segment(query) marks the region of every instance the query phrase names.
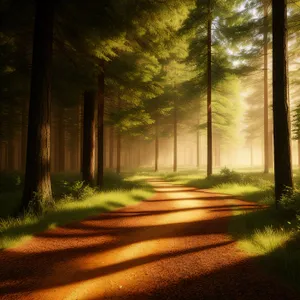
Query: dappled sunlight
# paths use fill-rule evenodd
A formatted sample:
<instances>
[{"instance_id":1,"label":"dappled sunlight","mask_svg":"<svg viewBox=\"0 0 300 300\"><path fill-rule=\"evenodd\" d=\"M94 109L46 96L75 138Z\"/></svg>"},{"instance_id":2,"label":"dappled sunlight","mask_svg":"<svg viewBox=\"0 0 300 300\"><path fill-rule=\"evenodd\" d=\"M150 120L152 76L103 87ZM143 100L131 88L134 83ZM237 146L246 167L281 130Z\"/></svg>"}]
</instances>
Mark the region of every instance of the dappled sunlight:
<instances>
[{"instance_id":1,"label":"dappled sunlight","mask_svg":"<svg viewBox=\"0 0 300 300\"><path fill-rule=\"evenodd\" d=\"M266 226L264 229L256 230L251 236L244 240L243 239L239 242L242 248L250 254L255 256L258 255L267 255L280 248L284 248L287 242L291 241L295 236L296 234L283 228L281 229L276 229L271 226Z\"/></svg>"},{"instance_id":2,"label":"dappled sunlight","mask_svg":"<svg viewBox=\"0 0 300 300\"><path fill-rule=\"evenodd\" d=\"M237 265L235 276L239 277L244 268L248 268L248 258L236 248L234 241L227 235L227 227L232 211L236 209L256 209L255 205L210 193L204 193L196 189L190 189L182 191L182 187L173 187L164 182L155 181L151 183L158 189L163 186L170 191L158 193L150 199L139 205L89 218L82 222L69 224L62 227L41 233L29 243L17 248L6 251L12 260L22 258L25 264L21 266L22 272L13 274L14 281L3 278L0 288L0 295L11 290L15 281L18 285L12 295L28 291L28 287L20 284L23 272L27 273L29 263L40 265L45 259L52 270L51 274L44 276L39 285L29 287L31 293L35 298L52 299L56 293L67 299L93 299L108 297L121 297L128 295L137 290L150 293L156 293L166 284L180 284L183 278L196 281L192 284L199 285L202 277L213 276L228 268L234 270ZM34 276L39 276L40 269ZM224 277L221 282L226 283Z\"/></svg>"},{"instance_id":3,"label":"dappled sunlight","mask_svg":"<svg viewBox=\"0 0 300 300\"><path fill-rule=\"evenodd\" d=\"M46 0L26 1L6 0L0 3L0 300L94 300L107 299L142 300L153 299L214 300L298 300L300 289L300 38L300 1L274 0L150 0L60 1Z\"/></svg>"},{"instance_id":4,"label":"dappled sunlight","mask_svg":"<svg viewBox=\"0 0 300 300\"><path fill-rule=\"evenodd\" d=\"M32 214L28 214L23 218L12 218L1 220L1 233L0 246L2 249L18 245L27 240L36 232L40 232L74 221L83 219L87 217L119 208L120 208L126 205L134 205L143 200L150 197L152 193L150 189L147 190L135 188L128 191L121 191L104 192L89 196L87 198L80 200L62 201L57 204L54 210L50 210L40 217Z\"/></svg>"}]
</instances>

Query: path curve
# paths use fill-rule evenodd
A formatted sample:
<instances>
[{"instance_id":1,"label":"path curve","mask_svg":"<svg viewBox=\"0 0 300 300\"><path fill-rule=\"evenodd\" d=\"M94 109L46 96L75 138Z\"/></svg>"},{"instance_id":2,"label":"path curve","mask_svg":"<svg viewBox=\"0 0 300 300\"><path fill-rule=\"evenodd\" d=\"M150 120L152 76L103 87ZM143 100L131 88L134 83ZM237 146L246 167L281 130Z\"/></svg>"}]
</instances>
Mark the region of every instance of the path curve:
<instances>
[{"instance_id":1,"label":"path curve","mask_svg":"<svg viewBox=\"0 0 300 300\"><path fill-rule=\"evenodd\" d=\"M259 268L254 258L249 257L239 249L227 233L229 219L233 209L256 209L254 205L227 196L204 192L198 189L173 185L157 180L151 180L157 192L152 198L139 204L95 217L42 233L23 245L0 253L0 299L62 300L130 299L250 299L300 299L290 289L265 273Z\"/></svg>"}]
</instances>

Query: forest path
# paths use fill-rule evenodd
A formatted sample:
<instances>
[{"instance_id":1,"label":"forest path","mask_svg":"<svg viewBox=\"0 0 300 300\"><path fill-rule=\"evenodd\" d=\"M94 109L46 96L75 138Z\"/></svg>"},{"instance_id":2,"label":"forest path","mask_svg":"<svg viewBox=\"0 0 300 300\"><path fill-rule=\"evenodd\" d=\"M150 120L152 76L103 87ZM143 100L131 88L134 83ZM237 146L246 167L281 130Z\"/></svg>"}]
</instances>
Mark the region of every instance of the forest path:
<instances>
[{"instance_id":1,"label":"forest path","mask_svg":"<svg viewBox=\"0 0 300 300\"><path fill-rule=\"evenodd\" d=\"M103 299L249 299L299 299L293 292L273 278L263 272L257 265L255 258L251 258L238 249L235 243L228 234L228 223L233 209L256 209L255 205L226 196L206 192L193 188L172 185L158 180L151 180L157 192L152 198L137 205L101 215L78 223L71 224L42 233L23 245L0 253L0 299L14 299L61 300L86 299L90 300Z\"/></svg>"}]
</instances>

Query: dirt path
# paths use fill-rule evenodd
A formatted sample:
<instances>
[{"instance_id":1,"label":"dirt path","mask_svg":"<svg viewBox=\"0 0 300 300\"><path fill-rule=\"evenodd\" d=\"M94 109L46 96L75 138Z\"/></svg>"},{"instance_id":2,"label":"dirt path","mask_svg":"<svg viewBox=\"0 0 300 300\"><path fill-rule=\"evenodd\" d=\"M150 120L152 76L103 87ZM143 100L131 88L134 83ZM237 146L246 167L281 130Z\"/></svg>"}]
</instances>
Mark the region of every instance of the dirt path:
<instances>
[{"instance_id":1,"label":"dirt path","mask_svg":"<svg viewBox=\"0 0 300 300\"><path fill-rule=\"evenodd\" d=\"M237 249L236 245L227 234L227 227L232 208L241 209L254 209L252 205L229 197L204 192L191 188L173 186L164 182L152 181L158 193L151 199L136 206L104 214L98 217L45 232L22 246L0 253L0 299L20 299L65 300L86 299L90 300L103 299L256 299L299 299L287 288L268 276L258 268L255 259L248 257Z\"/></svg>"}]
</instances>

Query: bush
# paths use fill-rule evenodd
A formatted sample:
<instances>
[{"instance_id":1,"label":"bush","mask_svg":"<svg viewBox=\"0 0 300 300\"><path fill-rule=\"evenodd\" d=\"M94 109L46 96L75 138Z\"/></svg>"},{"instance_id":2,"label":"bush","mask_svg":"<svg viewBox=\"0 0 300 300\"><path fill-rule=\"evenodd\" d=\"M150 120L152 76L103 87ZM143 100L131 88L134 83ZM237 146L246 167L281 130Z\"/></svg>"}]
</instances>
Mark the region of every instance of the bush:
<instances>
[{"instance_id":1,"label":"bush","mask_svg":"<svg viewBox=\"0 0 300 300\"><path fill-rule=\"evenodd\" d=\"M63 183L67 190L67 194L65 194L64 199L67 200L67 199L72 200L76 199L79 200L85 199L95 194L97 190L89 186L85 185L83 181L76 181L73 183L69 183L65 181Z\"/></svg>"},{"instance_id":2,"label":"bush","mask_svg":"<svg viewBox=\"0 0 300 300\"><path fill-rule=\"evenodd\" d=\"M224 167L220 172L221 178L222 176L222 180L225 184L225 182L233 182L237 183L242 181L243 178L242 175L234 171L229 169L230 168Z\"/></svg>"},{"instance_id":3,"label":"bush","mask_svg":"<svg viewBox=\"0 0 300 300\"><path fill-rule=\"evenodd\" d=\"M282 209L294 215L300 215L300 192L297 190L295 190L287 189L286 193L281 197L280 201L280 205Z\"/></svg>"}]
</instances>

